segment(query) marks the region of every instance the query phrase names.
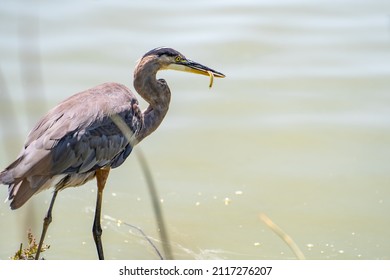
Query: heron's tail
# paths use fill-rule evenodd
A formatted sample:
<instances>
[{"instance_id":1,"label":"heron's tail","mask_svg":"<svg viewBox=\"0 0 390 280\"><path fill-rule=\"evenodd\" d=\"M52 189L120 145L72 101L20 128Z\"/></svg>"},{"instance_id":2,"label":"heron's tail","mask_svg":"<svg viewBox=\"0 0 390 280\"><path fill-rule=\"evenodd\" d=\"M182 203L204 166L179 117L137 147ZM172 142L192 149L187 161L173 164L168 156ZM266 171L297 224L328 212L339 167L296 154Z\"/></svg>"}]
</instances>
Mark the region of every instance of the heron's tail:
<instances>
[{"instance_id":1,"label":"heron's tail","mask_svg":"<svg viewBox=\"0 0 390 280\"><path fill-rule=\"evenodd\" d=\"M0 173L0 184L9 185L13 184L15 183L15 179L13 169L18 166L21 161L22 161L23 157L19 157L18 159L13 162L7 167L2 171Z\"/></svg>"},{"instance_id":2,"label":"heron's tail","mask_svg":"<svg viewBox=\"0 0 390 280\"><path fill-rule=\"evenodd\" d=\"M26 179L16 184L13 184L9 185L9 194L8 199L11 200L10 206L12 210L18 209L19 208L25 204L39 189L40 188L33 188L30 186L30 182Z\"/></svg>"},{"instance_id":3,"label":"heron's tail","mask_svg":"<svg viewBox=\"0 0 390 280\"><path fill-rule=\"evenodd\" d=\"M7 168L0 173L0 184L8 185L8 198L11 202L10 205L11 209L17 209L24 205L27 200L37 192L39 188L32 186L30 181L28 177L17 180L13 177L12 173L12 169Z\"/></svg>"},{"instance_id":4,"label":"heron's tail","mask_svg":"<svg viewBox=\"0 0 390 280\"><path fill-rule=\"evenodd\" d=\"M13 184L14 180L13 175L12 177L12 173L8 168L0 172L0 184L9 185Z\"/></svg>"}]
</instances>

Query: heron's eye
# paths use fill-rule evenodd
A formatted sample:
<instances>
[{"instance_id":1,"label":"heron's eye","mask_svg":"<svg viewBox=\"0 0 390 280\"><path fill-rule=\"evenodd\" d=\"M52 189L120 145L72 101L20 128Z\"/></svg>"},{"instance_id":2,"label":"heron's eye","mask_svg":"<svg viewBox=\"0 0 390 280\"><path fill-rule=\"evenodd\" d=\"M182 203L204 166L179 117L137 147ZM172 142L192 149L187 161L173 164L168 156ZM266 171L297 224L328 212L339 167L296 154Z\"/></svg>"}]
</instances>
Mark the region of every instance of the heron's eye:
<instances>
[{"instance_id":1,"label":"heron's eye","mask_svg":"<svg viewBox=\"0 0 390 280\"><path fill-rule=\"evenodd\" d=\"M176 56L175 59L176 62L181 62L182 61L182 57L180 56Z\"/></svg>"}]
</instances>

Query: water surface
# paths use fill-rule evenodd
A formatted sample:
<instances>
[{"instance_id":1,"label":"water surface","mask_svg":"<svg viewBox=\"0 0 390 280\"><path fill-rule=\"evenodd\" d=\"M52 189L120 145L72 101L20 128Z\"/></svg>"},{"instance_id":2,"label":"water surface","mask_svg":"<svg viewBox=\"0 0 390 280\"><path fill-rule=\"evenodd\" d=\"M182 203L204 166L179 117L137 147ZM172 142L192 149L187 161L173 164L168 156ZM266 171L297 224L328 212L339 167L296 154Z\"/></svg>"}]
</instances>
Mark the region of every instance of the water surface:
<instances>
[{"instance_id":1,"label":"water surface","mask_svg":"<svg viewBox=\"0 0 390 280\"><path fill-rule=\"evenodd\" d=\"M22 1L8 1L0 6L0 67L1 73L0 118L0 167L4 167L17 156L30 128L51 107L72 94L107 81L121 82L132 88L132 72L137 59L150 49L160 46L173 47L192 59L225 73L226 79L214 81L214 87L209 91L207 77L165 71L158 75L168 80L173 96L169 113L160 128L140 145L149 162L159 193L175 258L184 259L295 259L294 253L258 217L264 212L293 238L308 259L390 259L390 188L390 94L390 67L389 2L384 1L225 1L168 2L154 1L76 1L56 2L43 0L33 4ZM145 180L134 154L122 166L111 173L104 196L103 215L105 256L109 259L157 259L154 251L137 231L114 221L119 219L142 229L160 248L159 237ZM91 232L96 194L94 181L85 186L60 192L55 207L47 241L52 246L44 256L48 259L96 259L96 254ZM51 197L51 190L33 197L21 210L10 211L7 203L0 205L0 258L7 259L26 241L26 230L30 227L37 237ZM0 190L0 197L6 198L7 189L4 185Z\"/></svg>"}]
</instances>

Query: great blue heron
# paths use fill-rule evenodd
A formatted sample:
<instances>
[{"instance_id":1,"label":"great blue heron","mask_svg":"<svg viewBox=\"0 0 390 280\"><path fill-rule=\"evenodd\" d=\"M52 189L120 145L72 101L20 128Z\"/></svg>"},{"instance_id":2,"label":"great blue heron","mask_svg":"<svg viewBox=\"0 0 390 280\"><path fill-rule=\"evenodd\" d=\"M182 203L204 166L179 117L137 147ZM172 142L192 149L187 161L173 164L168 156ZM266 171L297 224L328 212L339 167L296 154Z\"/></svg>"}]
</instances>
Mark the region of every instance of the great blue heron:
<instances>
[{"instance_id":1,"label":"great blue heron","mask_svg":"<svg viewBox=\"0 0 390 280\"><path fill-rule=\"evenodd\" d=\"M147 101L149 105L142 113L135 95L124 85L116 83L106 83L76 94L65 100L49 111L30 132L23 148L18 158L0 173L0 183L9 186L9 196L11 210L21 207L32 195L54 186L54 191L47 214L44 219L43 227L38 249L35 259L39 259L42 244L48 227L52 219L52 210L58 191L71 186L79 186L96 177L98 190L95 214L92 230L98 254L99 259L104 259L102 243L101 212L102 195L110 169L120 166L130 154L134 146L154 131L160 124L168 111L171 95L170 90L165 80L156 78L157 71L164 69L172 69L206 75L221 77L226 77L221 73L188 59L176 50L164 47L154 49L146 53L139 61L134 72L134 87L141 97ZM120 126L124 122L133 135L129 138Z\"/></svg>"}]
</instances>

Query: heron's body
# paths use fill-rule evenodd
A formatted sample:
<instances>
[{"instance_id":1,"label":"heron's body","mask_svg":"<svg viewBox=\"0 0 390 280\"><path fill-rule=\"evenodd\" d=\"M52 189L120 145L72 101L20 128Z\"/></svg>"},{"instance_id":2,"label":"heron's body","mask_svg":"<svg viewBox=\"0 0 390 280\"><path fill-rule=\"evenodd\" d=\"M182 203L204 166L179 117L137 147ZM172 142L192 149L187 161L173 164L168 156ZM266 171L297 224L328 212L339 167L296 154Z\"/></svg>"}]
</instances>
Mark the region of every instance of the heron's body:
<instances>
[{"instance_id":1,"label":"heron's body","mask_svg":"<svg viewBox=\"0 0 390 280\"><path fill-rule=\"evenodd\" d=\"M173 49L165 48L159 48L146 53L139 62L134 73L134 86L137 91L150 105L143 113L140 109L135 95L125 86L117 83L106 83L76 94L65 100L48 112L31 131L18 158L4 170L0 174L0 183L9 185L9 198L12 210L20 207L34 194L51 187L56 188L46 217L40 243L40 247L51 219L51 211L58 191L68 187L79 186L96 177L98 188L98 193L93 232L100 260L104 257L100 238L102 231L100 225L100 213L102 194L110 168L115 168L121 165L130 154L134 146L151 133L160 125L168 110L171 94L166 82L162 79L156 80L156 74L158 70L171 68L194 72L200 74L214 73L218 77L225 77L221 73L186 59L183 55ZM131 136L127 135L116 121L118 117L124 123ZM36 258L38 258L40 251L39 247Z\"/></svg>"},{"instance_id":2,"label":"heron's body","mask_svg":"<svg viewBox=\"0 0 390 280\"><path fill-rule=\"evenodd\" d=\"M20 207L35 193L51 187L58 189L81 185L95 177L95 170L106 167L115 168L122 164L130 153L132 148L129 142L120 130L113 122L110 116L119 115L136 136L142 127L142 121L135 111L139 110L137 99L125 86L114 83L106 83L72 96L61 103L48 112L38 123L29 134L23 150L17 160L7 168L6 172L2 176L2 182L10 185L9 198L12 199L11 208L16 209Z\"/></svg>"}]
</instances>

